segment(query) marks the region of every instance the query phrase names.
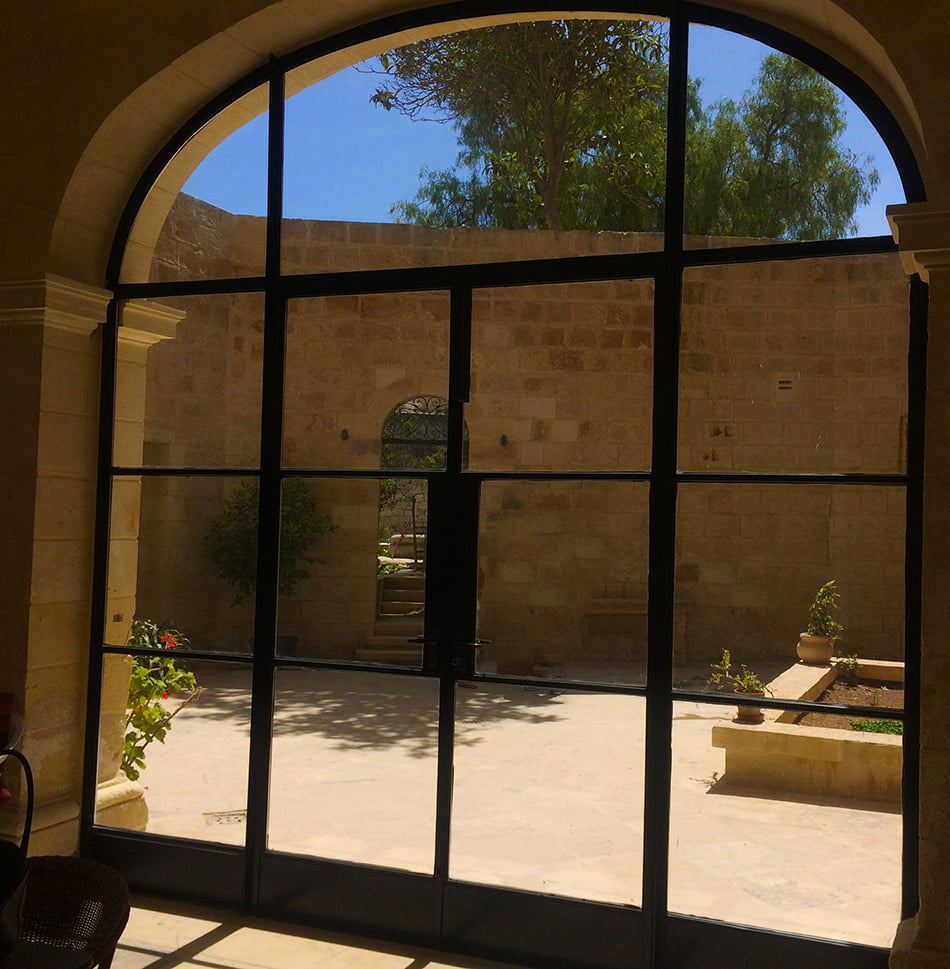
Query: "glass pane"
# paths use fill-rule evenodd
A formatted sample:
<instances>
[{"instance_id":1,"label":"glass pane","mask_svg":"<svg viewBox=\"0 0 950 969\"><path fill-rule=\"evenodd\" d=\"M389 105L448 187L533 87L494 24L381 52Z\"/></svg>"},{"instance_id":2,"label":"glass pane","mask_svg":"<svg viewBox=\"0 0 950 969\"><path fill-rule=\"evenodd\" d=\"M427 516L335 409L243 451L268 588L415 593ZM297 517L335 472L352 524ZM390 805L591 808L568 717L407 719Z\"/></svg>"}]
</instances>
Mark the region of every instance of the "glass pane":
<instances>
[{"instance_id":1,"label":"glass pane","mask_svg":"<svg viewBox=\"0 0 950 969\"><path fill-rule=\"evenodd\" d=\"M471 440L470 467L497 470L646 470L651 454L653 280L634 280L480 290L474 296L472 340L472 394L465 413Z\"/></svg>"},{"instance_id":2,"label":"glass pane","mask_svg":"<svg viewBox=\"0 0 950 969\"><path fill-rule=\"evenodd\" d=\"M750 670L772 696L788 699L831 700L874 706L903 705L903 663L905 496L902 488L869 486L713 484L681 485L678 496L676 582L677 616L686 629L685 649L675 656L675 684L684 689L745 692L758 686L748 674ZM799 637L808 630L833 637L813 646ZM840 692L855 671L863 683L850 694ZM729 670L724 669L724 651L728 651Z\"/></svg>"},{"instance_id":3,"label":"glass pane","mask_svg":"<svg viewBox=\"0 0 950 969\"><path fill-rule=\"evenodd\" d=\"M167 649L167 637L155 657L104 656L96 824L206 841L242 845L245 837L250 710L251 670L243 665L178 659ZM136 627L145 643L149 631ZM157 727L166 734L152 737Z\"/></svg>"},{"instance_id":4,"label":"glass pane","mask_svg":"<svg viewBox=\"0 0 950 969\"><path fill-rule=\"evenodd\" d=\"M907 279L896 254L691 269L684 273L683 332L680 366L679 464L682 470L723 471L900 473L906 468L907 376Z\"/></svg>"},{"instance_id":5,"label":"glass pane","mask_svg":"<svg viewBox=\"0 0 950 969\"><path fill-rule=\"evenodd\" d=\"M430 873L433 869L436 796L438 682L429 678L325 670L283 669L276 676L268 845L270 849Z\"/></svg>"},{"instance_id":6,"label":"glass pane","mask_svg":"<svg viewBox=\"0 0 950 969\"><path fill-rule=\"evenodd\" d=\"M483 484L480 503L479 566L483 578L479 612L479 635L492 641L479 651L479 671L526 674L548 678L643 684L646 658L648 487L643 482L550 482L490 481Z\"/></svg>"},{"instance_id":7,"label":"glass pane","mask_svg":"<svg viewBox=\"0 0 950 969\"><path fill-rule=\"evenodd\" d=\"M132 301L123 305L118 348L114 464L130 467L249 467L259 463L263 320L263 298L256 294L194 296Z\"/></svg>"},{"instance_id":8,"label":"glass pane","mask_svg":"<svg viewBox=\"0 0 950 969\"><path fill-rule=\"evenodd\" d=\"M785 724L740 725L732 722L731 711L712 705L674 703L669 886L670 911L782 931L889 947L900 915L901 855L900 777L901 737Z\"/></svg>"},{"instance_id":9,"label":"glass pane","mask_svg":"<svg viewBox=\"0 0 950 969\"><path fill-rule=\"evenodd\" d=\"M286 128L283 270L295 273L436 265L659 249L663 217L668 39L666 24L654 19L588 20L572 19L494 25L436 37L390 51L330 76L320 61L306 65L289 74Z\"/></svg>"},{"instance_id":10,"label":"glass pane","mask_svg":"<svg viewBox=\"0 0 950 969\"><path fill-rule=\"evenodd\" d=\"M249 651L253 630L253 589L255 578L257 505L247 500L249 490L257 490L251 481L228 478L152 476L146 477L117 476L113 485L108 586L106 638L110 645L126 646L132 618L166 622L183 632L195 650Z\"/></svg>"},{"instance_id":11,"label":"glass pane","mask_svg":"<svg viewBox=\"0 0 950 969\"><path fill-rule=\"evenodd\" d=\"M121 274L123 282L167 281L261 275L264 271L266 194L268 112L266 87L261 87L240 98L209 121L169 162L139 210L124 256Z\"/></svg>"},{"instance_id":12,"label":"glass pane","mask_svg":"<svg viewBox=\"0 0 950 969\"><path fill-rule=\"evenodd\" d=\"M439 292L426 292L302 299L289 302L284 407L284 466L292 467L378 468L391 467L434 469L444 462L444 441L432 439L431 448L386 449L382 444L420 438L422 426L448 397L449 295Z\"/></svg>"},{"instance_id":13,"label":"glass pane","mask_svg":"<svg viewBox=\"0 0 950 969\"><path fill-rule=\"evenodd\" d=\"M643 698L578 693L461 681L456 696L455 762L450 877L461 880L637 906L641 899L644 706Z\"/></svg>"},{"instance_id":14,"label":"glass pane","mask_svg":"<svg viewBox=\"0 0 950 969\"><path fill-rule=\"evenodd\" d=\"M422 635L425 598L425 551L427 527L427 483L420 479L289 479L284 482L280 550L280 596L278 610L278 650L279 654L407 665L421 665L421 646L411 640Z\"/></svg>"},{"instance_id":15,"label":"glass pane","mask_svg":"<svg viewBox=\"0 0 950 969\"><path fill-rule=\"evenodd\" d=\"M886 205L905 201L900 179L883 141L857 106L835 86L801 62L743 36L715 28L693 25L690 30L689 71L696 108L688 114L686 174L685 244L689 248L753 243L760 241L808 241L891 234L884 215Z\"/></svg>"}]
</instances>

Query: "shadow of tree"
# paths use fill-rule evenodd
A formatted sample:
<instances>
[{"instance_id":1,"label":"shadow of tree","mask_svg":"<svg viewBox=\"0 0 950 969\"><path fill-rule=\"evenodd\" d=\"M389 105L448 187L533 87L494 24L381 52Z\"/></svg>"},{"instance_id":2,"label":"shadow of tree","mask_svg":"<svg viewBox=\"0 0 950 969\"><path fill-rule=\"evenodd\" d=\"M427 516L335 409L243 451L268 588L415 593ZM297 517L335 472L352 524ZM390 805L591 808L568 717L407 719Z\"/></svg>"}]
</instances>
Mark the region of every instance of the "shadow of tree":
<instances>
[{"instance_id":1,"label":"shadow of tree","mask_svg":"<svg viewBox=\"0 0 950 969\"><path fill-rule=\"evenodd\" d=\"M278 671L275 686L274 738L311 734L335 741L338 749L376 749L401 744L413 758L432 756L437 748L439 683L431 677L351 671L292 668ZM456 689L456 744L470 746L483 742L485 728L495 723L515 720L534 725L564 720L560 707L563 702L556 690L539 687L461 683ZM203 689L200 699L181 714L189 720L229 721L233 727L246 730L250 724L251 669L220 669L208 664L194 670Z\"/></svg>"}]
</instances>

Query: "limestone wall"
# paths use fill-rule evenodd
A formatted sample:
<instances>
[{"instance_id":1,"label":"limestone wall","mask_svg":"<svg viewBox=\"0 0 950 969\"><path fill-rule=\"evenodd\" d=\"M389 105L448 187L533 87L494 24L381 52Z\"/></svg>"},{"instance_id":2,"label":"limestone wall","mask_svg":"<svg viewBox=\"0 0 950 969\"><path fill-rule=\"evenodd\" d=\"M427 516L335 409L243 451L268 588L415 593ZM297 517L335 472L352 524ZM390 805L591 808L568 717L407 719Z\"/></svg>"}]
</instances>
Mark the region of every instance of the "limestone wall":
<instances>
[{"instance_id":1,"label":"limestone wall","mask_svg":"<svg viewBox=\"0 0 950 969\"><path fill-rule=\"evenodd\" d=\"M907 282L896 256L874 256L689 269L684 284L679 451L683 471L898 472L905 462ZM885 659L902 656L903 495L899 488L690 483L681 486L676 590L681 628L680 660L706 661L727 646L739 659L790 655L813 591L830 577L839 583L848 650ZM476 294L473 312L472 397L466 411L470 468L485 470L648 470L651 451L653 284L648 280L486 289ZM488 483L483 491L480 561L487 577L481 632L501 644L500 661L513 669L569 657L642 658L643 616L598 620L603 599L643 600L647 576L647 487L641 483ZM283 462L289 467L379 468L381 423L395 405L417 394L447 394L449 294L431 292L300 299L289 305ZM263 304L253 295L163 300L186 315L176 336L149 350L145 435L146 464L241 468L258 462ZM236 648L249 637L250 608L232 606L230 590L214 576L200 545L209 520L235 480L158 479L143 485L138 614L172 619L207 648ZM655 248L656 236L425 229L405 226L287 222L287 271L404 266ZM322 507L338 525L295 601L282 607L282 625L300 634L305 652L350 658L373 632L379 487L373 479L316 481ZM182 196L168 221L152 274L157 280L257 273L263 244L261 219L233 216Z\"/></svg>"}]
</instances>

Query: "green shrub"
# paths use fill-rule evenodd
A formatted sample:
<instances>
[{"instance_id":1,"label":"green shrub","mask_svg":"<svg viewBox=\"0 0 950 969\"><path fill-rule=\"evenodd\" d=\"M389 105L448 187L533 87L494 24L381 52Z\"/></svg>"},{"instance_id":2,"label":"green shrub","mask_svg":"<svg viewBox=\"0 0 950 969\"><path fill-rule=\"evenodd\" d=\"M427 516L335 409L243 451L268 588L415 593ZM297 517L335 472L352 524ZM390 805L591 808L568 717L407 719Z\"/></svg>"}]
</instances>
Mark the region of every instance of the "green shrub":
<instances>
[{"instance_id":1,"label":"green shrub","mask_svg":"<svg viewBox=\"0 0 950 969\"><path fill-rule=\"evenodd\" d=\"M724 649L719 663L709 665L712 672L706 684L720 690L729 689L738 694L762 695L766 692L772 693L755 672L747 668L745 664L741 664L738 671L733 671L730 650Z\"/></svg>"},{"instance_id":2,"label":"green shrub","mask_svg":"<svg viewBox=\"0 0 950 969\"><path fill-rule=\"evenodd\" d=\"M218 516L213 519L204 540L204 549L214 566L218 576L230 584L235 591L233 603L238 604L254 593L256 583L259 488L257 479L239 485L231 492ZM298 583L309 576L308 566L320 561L309 553L321 537L334 531L335 527L330 518L319 513L317 499L306 479L288 478L283 483L281 497L279 576L279 595L286 597L292 596Z\"/></svg>"},{"instance_id":3,"label":"green shrub","mask_svg":"<svg viewBox=\"0 0 950 969\"><path fill-rule=\"evenodd\" d=\"M902 736L903 732L903 722L894 720L876 720L858 719L850 721L850 726L852 730L858 731Z\"/></svg>"},{"instance_id":4,"label":"green shrub","mask_svg":"<svg viewBox=\"0 0 950 969\"><path fill-rule=\"evenodd\" d=\"M186 669L184 661L177 661L166 651L190 648L190 640L168 622L159 623L146 619L133 621L127 643L130 647L154 649L157 655L136 655L131 658L130 682L127 702L126 731L121 769L130 780L137 780L145 766L145 748L155 740L163 743L175 716L200 695L202 688L197 685L194 674ZM183 692L190 695L171 711L161 702Z\"/></svg>"},{"instance_id":5,"label":"green shrub","mask_svg":"<svg viewBox=\"0 0 950 969\"><path fill-rule=\"evenodd\" d=\"M826 636L837 640L843 630L842 625L832 618L832 611L838 607L839 594L836 589L834 580L829 580L818 589L809 608L809 618L806 631L811 636Z\"/></svg>"}]
</instances>

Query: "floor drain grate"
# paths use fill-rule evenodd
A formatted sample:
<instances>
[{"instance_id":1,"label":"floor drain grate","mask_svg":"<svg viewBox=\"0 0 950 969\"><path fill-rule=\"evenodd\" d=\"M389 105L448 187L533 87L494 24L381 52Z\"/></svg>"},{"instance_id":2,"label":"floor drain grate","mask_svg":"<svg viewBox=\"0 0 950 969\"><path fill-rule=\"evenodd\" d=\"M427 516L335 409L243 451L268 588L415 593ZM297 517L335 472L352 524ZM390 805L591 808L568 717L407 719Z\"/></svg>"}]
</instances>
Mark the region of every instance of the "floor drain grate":
<instances>
[{"instance_id":1,"label":"floor drain grate","mask_svg":"<svg viewBox=\"0 0 950 969\"><path fill-rule=\"evenodd\" d=\"M240 824L246 822L246 809L214 812L205 812L203 816L207 825L211 826Z\"/></svg>"}]
</instances>

